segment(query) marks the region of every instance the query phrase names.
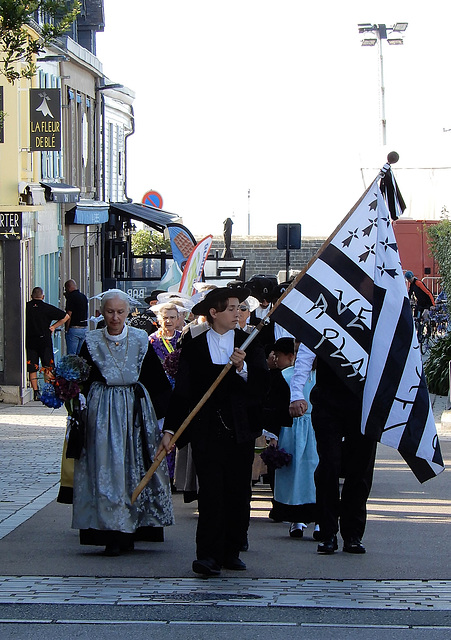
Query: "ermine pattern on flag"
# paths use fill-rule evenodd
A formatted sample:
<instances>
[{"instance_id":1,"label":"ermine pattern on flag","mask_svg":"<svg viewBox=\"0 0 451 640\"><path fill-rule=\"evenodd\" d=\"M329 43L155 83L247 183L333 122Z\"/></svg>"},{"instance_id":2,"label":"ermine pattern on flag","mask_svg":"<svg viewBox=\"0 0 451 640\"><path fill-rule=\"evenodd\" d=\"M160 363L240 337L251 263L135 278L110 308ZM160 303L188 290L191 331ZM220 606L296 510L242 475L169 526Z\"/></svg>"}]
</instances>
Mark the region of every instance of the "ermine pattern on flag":
<instances>
[{"instance_id":1,"label":"ermine pattern on flag","mask_svg":"<svg viewBox=\"0 0 451 640\"><path fill-rule=\"evenodd\" d=\"M298 282L272 314L274 320L288 330L326 362L362 400L362 432L387 445L397 448L421 482L444 470L442 460L405 283L389 212L375 179L355 210L338 230Z\"/></svg>"}]
</instances>

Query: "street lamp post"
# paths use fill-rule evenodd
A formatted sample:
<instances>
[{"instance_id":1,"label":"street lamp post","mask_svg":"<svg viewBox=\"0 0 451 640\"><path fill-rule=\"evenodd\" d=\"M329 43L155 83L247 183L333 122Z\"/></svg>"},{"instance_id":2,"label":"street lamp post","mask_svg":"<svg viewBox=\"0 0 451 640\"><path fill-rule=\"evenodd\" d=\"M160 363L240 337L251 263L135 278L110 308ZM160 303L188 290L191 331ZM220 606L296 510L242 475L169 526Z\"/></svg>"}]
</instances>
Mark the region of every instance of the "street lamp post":
<instances>
[{"instance_id":1,"label":"street lamp post","mask_svg":"<svg viewBox=\"0 0 451 640\"><path fill-rule=\"evenodd\" d=\"M372 24L368 23L358 24L359 33L373 33L377 36L374 38L364 38L361 42L361 46L374 46L377 42L379 51L380 75L380 107L382 144L386 146L386 125L385 102L385 89L383 63L383 40L387 41L389 45L403 45L403 39L401 35L407 28L408 22L399 22L389 27L385 24ZM387 37L392 33L398 34L395 37Z\"/></svg>"}]
</instances>

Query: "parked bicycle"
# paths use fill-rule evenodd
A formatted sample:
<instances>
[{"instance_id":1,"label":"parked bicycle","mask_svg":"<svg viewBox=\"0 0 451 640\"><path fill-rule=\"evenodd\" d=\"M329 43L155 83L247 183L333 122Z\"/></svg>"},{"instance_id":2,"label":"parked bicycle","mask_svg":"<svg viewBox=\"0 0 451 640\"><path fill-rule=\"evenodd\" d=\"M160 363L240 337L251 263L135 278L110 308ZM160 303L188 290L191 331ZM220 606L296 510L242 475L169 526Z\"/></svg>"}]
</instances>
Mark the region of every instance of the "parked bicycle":
<instances>
[{"instance_id":1,"label":"parked bicycle","mask_svg":"<svg viewBox=\"0 0 451 640\"><path fill-rule=\"evenodd\" d=\"M448 323L449 319L446 306L446 302L441 301L437 297L436 305L430 312L430 318L432 333L432 338L438 338L443 337L447 333L448 329Z\"/></svg>"},{"instance_id":2,"label":"parked bicycle","mask_svg":"<svg viewBox=\"0 0 451 640\"><path fill-rule=\"evenodd\" d=\"M418 342L420 347L421 354L424 356L430 347L432 340L432 326L431 321L429 316L424 317L423 315L419 316L414 319Z\"/></svg>"}]
</instances>

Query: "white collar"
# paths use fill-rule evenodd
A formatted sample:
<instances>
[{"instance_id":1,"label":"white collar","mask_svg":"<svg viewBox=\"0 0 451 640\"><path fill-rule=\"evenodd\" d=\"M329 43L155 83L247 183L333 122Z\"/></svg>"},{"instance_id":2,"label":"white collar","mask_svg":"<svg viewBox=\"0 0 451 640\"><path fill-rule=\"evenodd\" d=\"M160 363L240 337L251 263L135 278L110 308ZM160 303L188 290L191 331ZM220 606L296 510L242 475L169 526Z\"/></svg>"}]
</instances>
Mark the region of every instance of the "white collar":
<instances>
[{"instance_id":1,"label":"white collar","mask_svg":"<svg viewBox=\"0 0 451 640\"><path fill-rule=\"evenodd\" d=\"M124 324L124 327L121 333L121 334L116 335L112 335L108 333L107 327L103 328L104 336L105 338L113 342L117 342L122 340L126 338L128 333L128 326Z\"/></svg>"},{"instance_id":2,"label":"white collar","mask_svg":"<svg viewBox=\"0 0 451 640\"><path fill-rule=\"evenodd\" d=\"M220 334L217 332L211 327L209 333L211 333L213 338L219 341L229 340L232 333L234 336L234 329L232 329L228 331L223 334Z\"/></svg>"}]
</instances>

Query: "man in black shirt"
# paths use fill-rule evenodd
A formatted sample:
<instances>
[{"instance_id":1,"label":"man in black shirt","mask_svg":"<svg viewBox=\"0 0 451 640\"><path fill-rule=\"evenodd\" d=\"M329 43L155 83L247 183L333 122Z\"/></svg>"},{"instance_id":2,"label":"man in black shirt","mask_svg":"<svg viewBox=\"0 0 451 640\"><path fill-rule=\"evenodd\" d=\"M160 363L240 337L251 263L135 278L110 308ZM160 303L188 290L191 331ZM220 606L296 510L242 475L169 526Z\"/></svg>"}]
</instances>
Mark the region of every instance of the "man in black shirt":
<instances>
[{"instance_id":1,"label":"man in black shirt","mask_svg":"<svg viewBox=\"0 0 451 640\"><path fill-rule=\"evenodd\" d=\"M68 354L78 355L81 347L85 339L87 331L88 309L88 301L86 296L80 292L75 281L72 278L65 283L66 311L69 316L69 320L66 325L66 345Z\"/></svg>"},{"instance_id":2,"label":"man in black shirt","mask_svg":"<svg viewBox=\"0 0 451 640\"><path fill-rule=\"evenodd\" d=\"M27 362L27 370L29 374L30 382L34 392L34 400L40 400L40 394L38 389L37 376L39 368L39 359L41 362L41 367L48 368L54 365L54 360L52 336L54 331L69 319L69 315L62 310L44 302L44 294L42 288L36 286L32 292L32 298L26 305L26 340ZM55 324L50 324L55 320ZM46 379L45 373L43 378Z\"/></svg>"}]
</instances>

